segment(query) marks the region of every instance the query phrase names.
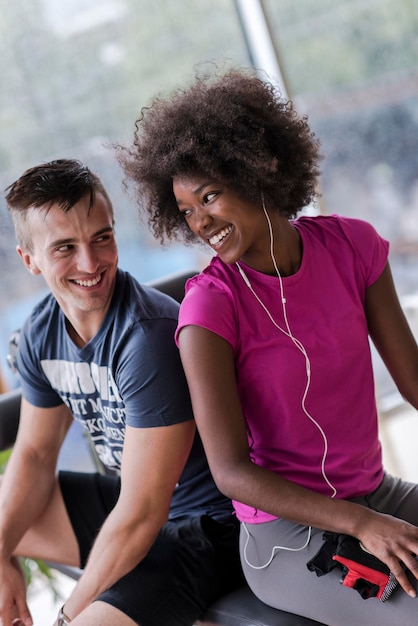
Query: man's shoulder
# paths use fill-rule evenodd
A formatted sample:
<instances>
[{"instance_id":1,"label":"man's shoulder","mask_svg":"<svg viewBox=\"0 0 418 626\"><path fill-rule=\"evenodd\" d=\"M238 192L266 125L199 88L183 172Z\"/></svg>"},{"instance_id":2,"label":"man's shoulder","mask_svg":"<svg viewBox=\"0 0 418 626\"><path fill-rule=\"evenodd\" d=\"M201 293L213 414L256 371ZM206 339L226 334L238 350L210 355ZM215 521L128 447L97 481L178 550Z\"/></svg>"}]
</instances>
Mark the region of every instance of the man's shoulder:
<instances>
[{"instance_id":1,"label":"man's shoulder","mask_svg":"<svg viewBox=\"0 0 418 626\"><path fill-rule=\"evenodd\" d=\"M121 304L126 314L130 314L137 322L161 319L170 319L177 320L179 307L179 303L166 294L146 284L139 281L128 272L119 270L116 292L116 298L117 304Z\"/></svg>"},{"instance_id":2,"label":"man's shoulder","mask_svg":"<svg viewBox=\"0 0 418 626\"><path fill-rule=\"evenodd\" d=\"M57 321L60 309L58 304L52 293L48 293L35 305L23 324L23 328L27 332L31 332L35 334L43 333L48 326L51 320Z\"/></svg>"},{"instance_id":3,"label":"man's shoulder","mask_svg":"<svg viewBox=\"0 0 418 626\"><path fill-rule=\"evenodd\" d=\"M55 359L56 351L64 346L63 335L65 326L62 322L63 319L61 310L57 302L52 294L48 294L34 306L31 312L20 329L17 329L17 341L19 359L19 370L22 371L22 367L29 367L33 374L41 358L51 358L51 354Z\"/></svg>"}]
</instances>

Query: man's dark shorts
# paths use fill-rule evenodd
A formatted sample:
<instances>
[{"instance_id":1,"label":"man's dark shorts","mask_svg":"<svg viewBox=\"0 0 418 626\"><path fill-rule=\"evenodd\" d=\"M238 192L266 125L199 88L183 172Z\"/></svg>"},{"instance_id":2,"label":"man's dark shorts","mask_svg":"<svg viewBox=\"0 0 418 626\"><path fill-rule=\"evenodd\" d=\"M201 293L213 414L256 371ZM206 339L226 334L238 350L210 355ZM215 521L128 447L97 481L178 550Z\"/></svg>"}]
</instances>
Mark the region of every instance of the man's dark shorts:
<instances>
[{"instance_id":1,"label":"man's dark shorts","mask_svg":"<svg viewBox=\"0 0 418 626\"><path fill-rule=\"evenodd\" d=\"M243 584L243 576L240 564L238 546L239 524L232 514L228 519L221 523L207 516L180 519L167 522L162 529L148 554L137 567L97 598L117 608L141 626L191 626L211 603L219 597ZM65 504L79 545L81 566L85 565L94 540L103 523L115 504L119 495L120 483L118 478L87 473L60 472L59 478Z\"/></svg>"}]
</instances>

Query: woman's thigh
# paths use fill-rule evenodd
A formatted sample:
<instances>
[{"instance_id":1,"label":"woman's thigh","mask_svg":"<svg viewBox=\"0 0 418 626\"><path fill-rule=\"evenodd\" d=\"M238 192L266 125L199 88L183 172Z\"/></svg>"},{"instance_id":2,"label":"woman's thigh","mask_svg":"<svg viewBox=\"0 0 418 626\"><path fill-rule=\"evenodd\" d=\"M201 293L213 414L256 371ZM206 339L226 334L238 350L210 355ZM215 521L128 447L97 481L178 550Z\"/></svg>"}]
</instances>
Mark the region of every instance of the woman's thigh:
<instances>
[{"instance_id":1,"label":"woman's thigh","mask_svg":"<svg viewBox=\"0 0 418 626\"><path fill-rule=\"evenodd\" d=\"M340 584L341 570L335 569L320 578L308 569L307 564L318 552L323 542L323 530L312 529L310 535L309 528L280 519L263 524L242 525L240 543L242 565L249 585L259 598L273 607L308 617L331 626L351 626L355 624L367 626L402 624L402 626L416 626L418 622L418 598L412 600L401 588L397 588L385 603L375 598L363 599L357 591ZM367 500L355 499L366 506L403 518L418 525L418 487L387 476L381 486Z\"/></svg>"},{"instance_id":2,"label":"woman's thigh","mask_svg":"<svg viewBox=\"0 0 418 626\"><path fill-rule=\"evenodd\" d=\"M418 484L407 482L393 476L386 474L380 486L371 494L362 498L357 498L353 500L377 511L388 514L407 521L418 526Z\"/></svg>"}]
</instances>

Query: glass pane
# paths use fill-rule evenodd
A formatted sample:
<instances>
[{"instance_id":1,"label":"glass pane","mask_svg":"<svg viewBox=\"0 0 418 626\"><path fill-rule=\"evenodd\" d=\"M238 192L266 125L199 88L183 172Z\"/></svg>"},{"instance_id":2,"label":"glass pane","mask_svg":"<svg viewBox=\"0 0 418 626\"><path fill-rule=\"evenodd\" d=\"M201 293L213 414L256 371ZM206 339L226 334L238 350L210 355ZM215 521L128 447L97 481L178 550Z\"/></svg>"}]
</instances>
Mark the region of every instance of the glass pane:
<instances>
[{"instance_id":1,"label":"glass pane","mask_svg":"<svg viewBox=\"0 0 418 626\"><path fill-rule=\"evenodd\" d=\"M170 246L163 250L137 218L135 203L122 188L122 175L113 152L105 147L114 142L129 142L133 136L134 122L141 108L159 91L165 91L192 78L196 64L226 59L238 64L247 64L246 51L234 5L230 0L214 0L210 2L151 0L16 0L1 2L0 45L2 96L0 102L0 185L3 190L28 167L55 158L80 158L103 178L115 206L117 235L120 249L121 265L143 281L186 267L199 266L202 254L195 248ZM16 255L14 234L2 193L0 212L0 254L2 265L0 276L0 370L4 369L8 336L23 320L44 289L43 279L29 275Z\"/></svg>"},{"instance_id":2,"label":"glass pane","mask_svg":"<svg viewBox=\"0 0 418 626\"><path fill-rule=\"evenodd\" d=\"M384 237L390 240L390 261L404 309L414 331L418 335L418 123L418 3L413 0L266 0L265 4L287 81L289 93L298 111L308 115L312 128L320 138L324 156L322 182L322 207L325 212L362 218L372 223ZM375 358L380 395L399 397L380 360Z\"/></svg>"},{"instance_id":3,"label":"glass pane","mask_svg":"<svg viewBox=\"0 0 418 626\"><path fill-rule=\"evenodd\" d=\"M397 275L397 286L403 294L416 288L416 256L418 248L418 4L410 0L298 0L267 0L265 3L287 80L289 93L298 111L308 115L312 127L321 140L324 157L322 182L324 210L328 213L336 213L364 218L374 224L381 234L391 240L391 260Z\"/></svg>"}]
</instances>

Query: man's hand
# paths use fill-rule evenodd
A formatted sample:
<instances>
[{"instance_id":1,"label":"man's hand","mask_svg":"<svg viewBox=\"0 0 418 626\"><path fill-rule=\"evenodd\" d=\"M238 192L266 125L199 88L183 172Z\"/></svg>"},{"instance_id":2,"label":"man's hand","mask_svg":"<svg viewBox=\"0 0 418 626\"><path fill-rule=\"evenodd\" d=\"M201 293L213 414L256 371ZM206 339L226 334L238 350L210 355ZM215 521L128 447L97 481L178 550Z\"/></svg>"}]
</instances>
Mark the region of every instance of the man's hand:
<instances>
[{"instance_id":1,"label":"man's hand","mask_svg":"<svg viewBox=\"0 0 418 626\"><path fill-rule=\"evenodd\" d=\"M32 626L33 622L29 609L26 602L26 586L23 572L17 557L13 557L8 561L2 563L0 567L0 614L2 626L16 626L20 624L23 626Z\"/></svg>"}]
</instances>

